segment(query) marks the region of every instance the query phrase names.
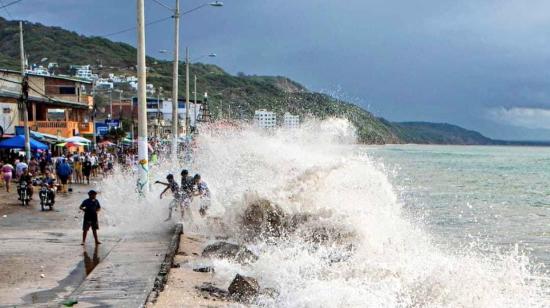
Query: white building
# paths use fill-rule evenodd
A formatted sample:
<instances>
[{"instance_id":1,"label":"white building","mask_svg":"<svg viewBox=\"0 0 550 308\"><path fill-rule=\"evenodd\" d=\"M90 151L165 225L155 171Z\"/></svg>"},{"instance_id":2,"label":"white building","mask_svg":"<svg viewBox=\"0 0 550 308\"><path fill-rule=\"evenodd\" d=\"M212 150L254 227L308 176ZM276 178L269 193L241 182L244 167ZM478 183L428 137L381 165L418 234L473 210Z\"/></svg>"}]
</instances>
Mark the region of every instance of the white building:
<instances>
[{"instance_id":1,"label":"white building","mask_svg":"<svg viewBox=\"0 0 550 308\"><path fill-rule=\"evenodd\" d=\"M299 116L297 115L293 115L288 112L287 111L284 115L283 120L283 127L288 129L292 129L299 128L300 124Z\"/></svg>"},{"instance_id":2,"label":"white building","mask_svg":"<svg viewBox=\"0 0 550 308\"><path fill-rule=\"evenodd\" d=\"M45 76L50 76L50 74L48 70L42 66L41 65L39 66L35 66L30 70L26 70L27 73L36 75Z\"/></svg>"},{"instance_id":3,"label":"white building","mask_svg":"<svg viewBox=\"0 0 550 308\"><path fill-rule=\"evenodd\" d=\"M82 79L92 80L92 73L91 66L89 65L85 65L81 66L73 67L76 69L75 76Z\"/></svg>"},{"instance_id":4,"label":"white building","mask_svg":"<svg viewBox=\"0 0 550 308\"><path fill-rule=\"evenodd\" d=\"M254 121L254 125L260 128L275 128L277 124L276 118L276 114L274 112L268 111L265 109L255 110Z\"/></svg>"},{"instance_id":5,"label":"white building","mask_svg":"<svg viewBox=\"0 0 550 308\"><path fill-rule=\"evenodd\" d=\"M138 82L138 78L135 76L127 76L126 78L126 82L130 82L129 83L133 82L137 83Z\"/></svg>"},{"instance_id":6,"label":"white building","mask_svg":"<svg viewBox=\"0 0 550 308\"><path fill-rule=\"evenodd\" d=\"M196 119L198 119L202 116L201 104L195 104L190 102L189 106L190 126L195 126ZM172 117L172 99L161 101L160 111L162 112L163 118L165 121L171 123ZM181 101L178 104L178 117L179 121L184 121L186 113L185 108L185 103Z\"/></svg>"},{"instance_id":7,"label":"white building","mask_svg":"<svg viewBox=\"0 0 550 308\"><path fill-rule=\"evenodd\" d=\"M114 86L113 82L112 82L107 79L103 78L99 78L96 82L95 84L96 88L103 89L113 89L114 87Z\"/></svg>"}]
</instances>

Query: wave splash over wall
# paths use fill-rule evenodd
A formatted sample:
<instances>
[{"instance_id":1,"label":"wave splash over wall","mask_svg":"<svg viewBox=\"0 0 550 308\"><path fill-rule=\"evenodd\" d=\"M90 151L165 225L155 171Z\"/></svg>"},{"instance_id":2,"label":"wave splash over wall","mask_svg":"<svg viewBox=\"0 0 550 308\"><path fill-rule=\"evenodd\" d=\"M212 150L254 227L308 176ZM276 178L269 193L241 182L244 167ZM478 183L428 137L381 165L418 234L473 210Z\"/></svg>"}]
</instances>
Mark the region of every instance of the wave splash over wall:
<instances>
[{"instance_id":1,"label":"wave splash over wall","mask_svg":"<svg viewBox=\"0 0 550 308\"><path fill-rule=\"evenodd\" d=\"M403 209L403 200L399 200L382 167L368 157L367 148L355 144L354 130L346 120L330 119L322 121L308 121L298 130L277 130L269 133L249 128L227 131L219 130L201 131L191 170L200 173L213 192L209 223L197 216L184 224L186 231L208 235L214 242L215 237L228 237L228 241L244 243L259 256L258 261L245 265L219 260L213 262L217 273L229 279L238 273L257 278L261 286L277 289L278 297L258 297L257 305L291 307L541 307L549 305L547 286L537 278L527 257L518 252L483 254L474 249L458 249L453 251L435 244L419 224L409 221ZM263 203L275 206L280 221L256 230L248 229L250 205ZM173 167L162 167L159 175ZM179 174L177 167L172 172Z\"/></svg>"}]
</instances>

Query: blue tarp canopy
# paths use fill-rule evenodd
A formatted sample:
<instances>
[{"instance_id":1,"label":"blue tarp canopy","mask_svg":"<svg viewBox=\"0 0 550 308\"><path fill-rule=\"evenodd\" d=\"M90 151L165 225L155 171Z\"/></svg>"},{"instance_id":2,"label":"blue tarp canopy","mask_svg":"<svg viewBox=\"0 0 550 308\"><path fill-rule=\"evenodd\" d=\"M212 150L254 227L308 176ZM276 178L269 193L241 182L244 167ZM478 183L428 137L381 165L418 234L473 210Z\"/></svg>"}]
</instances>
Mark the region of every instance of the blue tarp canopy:
<instances>
[{"instance_id":1,"label":"blue tarp canopy","mask_svg":"<svg viewBox=\"0 0 550 308\"><path fill-rule=\"evenodd\" d=\"M0 142L0 149L24 149L25 147L25 137L22 135L17 135L13 137ZM31 138L30 137L30 142L31 150L47 150L48 146L42 143Z\"/></svg>"}]
</instances>

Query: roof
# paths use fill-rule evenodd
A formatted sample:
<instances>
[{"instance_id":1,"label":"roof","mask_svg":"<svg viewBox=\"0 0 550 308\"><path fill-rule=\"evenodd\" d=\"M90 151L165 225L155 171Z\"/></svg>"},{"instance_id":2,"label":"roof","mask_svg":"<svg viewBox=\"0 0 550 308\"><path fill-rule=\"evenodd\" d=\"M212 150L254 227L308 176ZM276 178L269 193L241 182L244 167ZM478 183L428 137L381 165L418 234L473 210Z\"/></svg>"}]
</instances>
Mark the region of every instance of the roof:
<instances>
[{"instance_id":1,"label":"roof","mask_svg":"<svg viewBox=\"0 0 550 308\"><path fill-rule=\"evenodd\" d=\"M28 100L31 101L49 103L55 104L56 103L65 105L76 108L88 109L90 107L85 103L81 103L59 99L53 97L49 98L38 96L32 96L30 94ZM21 94L18 92L9 91L0 89L0 97L6 97L10 98L19 99Z\"/></svg>"},{"instance_id":2,"label":"roof","mask_svg":"<svg viewBox=\"0 0 550 308\"><path fill-rule=\"evenodd\" d=\"M88 84L92 84L92 82L87 80L72 77L68 76L61 76L57 75L53 76L48 76L30 73L27 73L28 76L31 76L49 78L56 79L65 80L83 83ZM4 72L20 74L22 73L20 71L7 69L0 68L0 72Z\"/></svg>"}]
</instances>

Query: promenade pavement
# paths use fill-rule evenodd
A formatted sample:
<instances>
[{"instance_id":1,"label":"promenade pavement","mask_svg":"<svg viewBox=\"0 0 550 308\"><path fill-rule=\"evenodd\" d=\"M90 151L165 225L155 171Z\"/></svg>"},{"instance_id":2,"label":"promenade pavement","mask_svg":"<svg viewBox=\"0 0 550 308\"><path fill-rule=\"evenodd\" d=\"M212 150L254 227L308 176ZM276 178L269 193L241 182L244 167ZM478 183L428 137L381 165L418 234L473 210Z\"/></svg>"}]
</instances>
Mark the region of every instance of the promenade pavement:
<instances>
[{"instance_id":1,"label":"promenade pavement","mask_svg":"<svg viewBox=\"0 0 550 308\"><path fill-rule=\"evenodd\" d=\"M36 194L28 207L22 207L18 201L14 185L13 190L9 195L2 186L0 193L0 278L0 307L28 306L55 307L66 298L79 298L79 307L94 306L135 307L137 303L144 302L153 285L154 279L163 260L171 234L168 230L156 234L136 235L129 237L109 233L101 229L99 235L102 245L94 246L91 231L84 247L80 245L82 214L77 207L86 198L90 185L73 185L73 192L65 195L57 194L55 210L42 212ZM101 228L102 212L99 216Z\"/></svg>"}]
</instances>

